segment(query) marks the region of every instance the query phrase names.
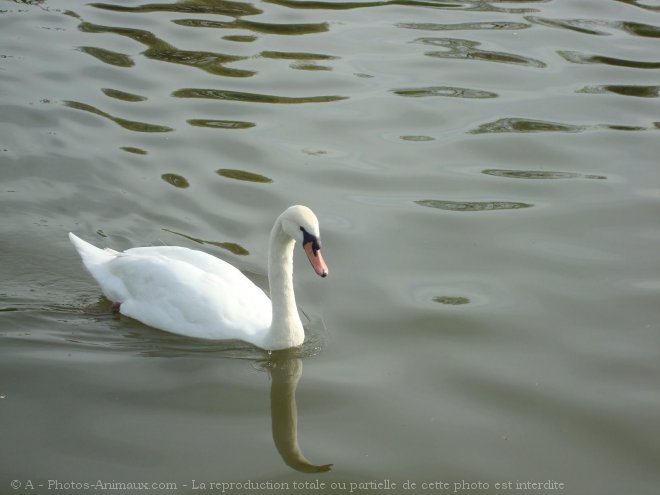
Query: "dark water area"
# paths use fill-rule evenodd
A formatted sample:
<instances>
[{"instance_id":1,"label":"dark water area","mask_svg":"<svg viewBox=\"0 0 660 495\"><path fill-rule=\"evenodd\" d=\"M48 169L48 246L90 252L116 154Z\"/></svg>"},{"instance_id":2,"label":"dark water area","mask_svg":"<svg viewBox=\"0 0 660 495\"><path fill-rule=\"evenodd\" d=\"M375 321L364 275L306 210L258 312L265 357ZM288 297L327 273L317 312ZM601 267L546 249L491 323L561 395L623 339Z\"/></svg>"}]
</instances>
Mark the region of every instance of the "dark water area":
<instances>
[{"instance_id":1,"label":"dark water area","mask_svg":"<svg viewBox=\"0 0 660 495\"><path fill-rule=\"evenodd\" d=\"M652 0L602 0L570 1L396 0L353 2L268 0L259 2L214 0L77 2L0 0L0 493L294 493L480 493L657 494L660 488L660 4ZM319 218L329 278L317 278L300 252L296 253L294 284L308 339L300 349L269 353L240 342L210 342L168 334L114 313L68 241L69 231L97 245L121 250L136 246L178 245L206 251L236 266L266 289L267 241L274 218L290 204L310 206Z\"/></svg>"}]
</instances>

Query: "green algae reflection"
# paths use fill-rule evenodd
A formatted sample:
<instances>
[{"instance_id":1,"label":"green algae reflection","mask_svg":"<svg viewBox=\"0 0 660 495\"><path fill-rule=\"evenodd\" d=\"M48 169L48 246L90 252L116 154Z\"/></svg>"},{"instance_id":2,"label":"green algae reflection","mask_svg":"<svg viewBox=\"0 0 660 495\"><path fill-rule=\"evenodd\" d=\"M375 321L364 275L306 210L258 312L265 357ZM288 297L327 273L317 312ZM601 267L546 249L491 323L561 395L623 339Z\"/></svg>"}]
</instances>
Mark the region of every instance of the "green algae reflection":
<instances>
[{"instance_id":1,"label":"green algae reflection","mask_svg":"<svg viewBox=\"0 0 660 495\"><path fill-rule=\"evenodd\" d=\"M122 91L114 89L108 88L102 88L101 92L102 91L106 96L120 100L128 102L139 102L147 100L146 97Z\"/></svg>"},{"instance_id":2,"label":"green algae reflection","mask_svg":"<svg viewBox=\"0 0 660 495\"><path fill-rule=\"evenodd\" d=\"M178 188L188 188L190 184L183 176L177 174L171 173L167 173L160 176L162 179L172 185Z\"/></svg>"},{"instance_id":3,"label":"green algae reflection","mask_svg":"<svg viewBox=\"0 0 660 495\"><path fill-rule=\"evenodd\" d=\"M273 182L273 180L265 176L241 170L235 169L224 169L224 168L216 171L217 174L224 177L242 181L254 182L259 183L269 183Z\"/></svg>"},{"instance_id":4,"label":"green algae reflection","mask_svg":"<svg viewBox=\"0 0 660 495\"><path fill-rule=\"evenodd\" d=\"M139 155L147 155L148 153L147 151L140 148L129 146L125 146L120 148L121 149L126 152Z\"/></svg>"},{"instance_id":5,"label":"green algae reflection","mask_svg":"<svg viewBox=\"0 0 660 495\"><path fill-rule=\"evenodd\" d=\"M450 305L462 305L470 303L470 298L459 296L437 296L433 298L433 301L441 304Z\"/></svg>"}]
</instances>

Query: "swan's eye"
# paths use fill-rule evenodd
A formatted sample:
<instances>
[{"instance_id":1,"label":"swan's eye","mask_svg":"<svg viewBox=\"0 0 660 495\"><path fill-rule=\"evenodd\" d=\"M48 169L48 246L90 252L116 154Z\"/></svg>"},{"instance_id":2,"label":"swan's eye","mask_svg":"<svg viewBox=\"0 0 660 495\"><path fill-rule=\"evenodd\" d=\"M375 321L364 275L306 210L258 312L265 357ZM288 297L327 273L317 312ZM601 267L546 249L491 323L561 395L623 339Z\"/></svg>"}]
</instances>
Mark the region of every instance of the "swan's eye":
<instances>
[{"instance_id":1,"label":"swan's eye","mask_svg":"<svg viewBox=\"0 0 660 495\"><path fill-rule=\"evenodd\" d=\"M312 244L313 253L316 254L320 249L320 242L317 237L307 232L304 227L301 226L300 229L303 233L303 246L311 242Z\"/></svg>"}]
</instances>

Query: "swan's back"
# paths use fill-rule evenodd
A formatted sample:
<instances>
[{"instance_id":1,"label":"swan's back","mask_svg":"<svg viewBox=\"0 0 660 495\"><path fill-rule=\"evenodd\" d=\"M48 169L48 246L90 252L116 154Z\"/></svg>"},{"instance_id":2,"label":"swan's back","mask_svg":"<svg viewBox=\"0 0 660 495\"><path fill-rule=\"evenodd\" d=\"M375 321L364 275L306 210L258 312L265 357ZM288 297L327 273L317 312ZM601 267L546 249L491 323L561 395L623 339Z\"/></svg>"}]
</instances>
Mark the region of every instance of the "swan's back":
<instances>
[{"instance_id":1,"label":"swan's back","mask_svg":"<svg viewBox=\"0 0 660 495\"><path fill-rule=\"evenodd\" d=\"M80 255L85 266L99 284L107 298L120 304L120 312L151 326L175 333L199 338L218 339L240 339L258 344L271 325L272 311L270 300L258 287L233 266L206 253L185 248L171 246L134 248L120 253L112 250L102 250L70 234L70 238Z\"/></svg>"}]
</instances>

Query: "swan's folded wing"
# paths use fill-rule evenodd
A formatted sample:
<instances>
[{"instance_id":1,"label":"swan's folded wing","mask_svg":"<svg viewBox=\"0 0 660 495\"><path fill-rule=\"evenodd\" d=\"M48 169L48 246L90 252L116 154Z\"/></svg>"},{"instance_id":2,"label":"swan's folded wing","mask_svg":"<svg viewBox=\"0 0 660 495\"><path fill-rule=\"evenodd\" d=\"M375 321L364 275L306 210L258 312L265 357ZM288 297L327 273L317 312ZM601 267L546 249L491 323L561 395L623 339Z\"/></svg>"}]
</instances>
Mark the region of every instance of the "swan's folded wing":
<instances>
[{"instance_id":1,"label":"swan's folded wing","mask_svg":"<svg viewBox=\"0 0 660 495\"><path fill-rule=\"evenodd\" d=\"M121 302L121 313L134 318L148 325L175 333L201 338L222 339L242 339L264 331L271 325L271 302L262 291L234 267L204 253L188 250L178 252L173 256L158 255L152 248L138 248L121 254L111 262L109 268L113 275L122 280L128 293L126 300ZM139 251L144 249L152 250L147 253ZM201 253L201 258L193 253Z\"/></svg>"},{"instance_id":2,"label":"swan's folded wing","mask_svg":"<svg viewBox=\"0 0 660 495\"><path fill-rule=\"evenodd\" d=\"M154 246L150 247L141 247L129 249L122 254L164 258L186 263L207 273L216 275L230 283L240 284L245 277L242 272L232 265L212 255L205 252L177 246Z\"/></svg>"}]
</instances>

